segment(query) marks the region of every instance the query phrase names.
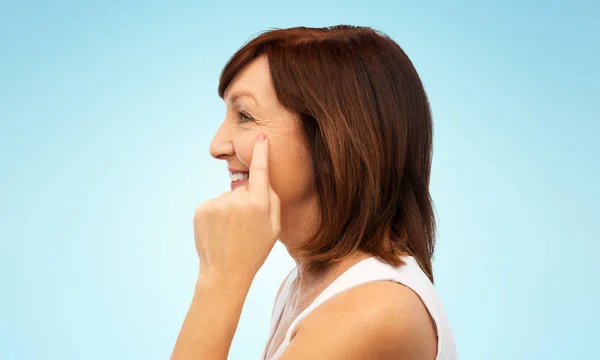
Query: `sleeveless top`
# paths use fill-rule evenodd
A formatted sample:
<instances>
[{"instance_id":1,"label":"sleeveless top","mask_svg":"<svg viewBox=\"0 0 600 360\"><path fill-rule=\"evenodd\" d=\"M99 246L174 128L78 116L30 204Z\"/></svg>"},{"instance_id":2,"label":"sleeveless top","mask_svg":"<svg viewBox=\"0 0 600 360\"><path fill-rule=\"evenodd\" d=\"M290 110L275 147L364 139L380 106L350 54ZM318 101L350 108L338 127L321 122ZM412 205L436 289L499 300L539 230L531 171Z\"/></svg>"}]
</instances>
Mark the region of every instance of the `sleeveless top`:
<instances>
[{"instance_id":1,"label":"sleeveless top","mask_svg":"<svg viewBox=\"0 0 600 360\"><path fill-rule=\"evenodd\" d=\"M406 264L397 268L383 262L374 257L367 258L357 263L348 269L337 278L303 311L293 321L287 331L284 340L270 359L265 359L268 346L264 350L261 359L270 360L277 360L289 344L291 337L298 323L311 313L317 307L335 295L356 286L370 282L385 280L398 282L409 288L417 294L423 302L435 324L437 335L437 353L436 360L457 360L456 347L452 332L444 309L432 283L420 267L415 259L409 255L402 258ZM298 276L298 269L294 268L288 276L274 305L273 314L269 339L271 339L283 310L285 303L289 296L290 289L294 279Z\"/></svg>"}]
</instances>

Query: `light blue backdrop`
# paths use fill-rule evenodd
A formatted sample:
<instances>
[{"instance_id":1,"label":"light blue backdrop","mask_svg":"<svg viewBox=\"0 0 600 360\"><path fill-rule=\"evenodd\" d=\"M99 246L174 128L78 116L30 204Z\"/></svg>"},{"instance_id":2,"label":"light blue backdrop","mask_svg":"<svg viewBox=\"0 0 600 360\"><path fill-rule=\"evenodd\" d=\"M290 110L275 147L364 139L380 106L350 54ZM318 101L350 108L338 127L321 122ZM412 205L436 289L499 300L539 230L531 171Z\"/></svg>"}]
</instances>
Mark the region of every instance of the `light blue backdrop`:
<instances>
[{"instance_id":1,"label":"light blue backdrop","mask_svg":"<svg viewBox=\"0 0 600 360\"><path fill-rule=\"evenodd\" d=\"M197 267L191 221L195 206L229 188L225 165L209 157L208 145L225 112L216 90L219 72L230 55L250 37L271 27L322 26L344 23L373 26L391 35L412 57L430 96L436 127L432 190L440 226L435 266L438 289L449 314L462 360L591 359L597 347L600 294L598 282L600 155L599 67L600 7L593 1L544 1L446 2L346 1L307 1L300 2L268 1L243 2L105 1L2 2L0 9L0 359L168 359L191 298ZM272 302L280 280L294 265L282 246L277 245L251 289L231 352L231 359L257 359L266 340Z\"/></svg>"}]
</instances>

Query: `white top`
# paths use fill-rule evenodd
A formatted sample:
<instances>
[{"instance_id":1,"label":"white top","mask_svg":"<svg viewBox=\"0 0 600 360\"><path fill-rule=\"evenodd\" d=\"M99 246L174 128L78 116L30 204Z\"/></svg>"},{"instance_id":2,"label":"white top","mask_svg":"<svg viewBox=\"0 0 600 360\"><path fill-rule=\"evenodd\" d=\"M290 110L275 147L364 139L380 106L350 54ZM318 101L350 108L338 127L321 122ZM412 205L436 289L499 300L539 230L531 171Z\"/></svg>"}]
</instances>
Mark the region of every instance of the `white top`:
<instances>
[{"instance_id":1,"label":"white top","mask_svg":"<svg viewBox=\"0 0 600 360\"><path fill-rule=\"evenodd\" d=\"M388 280L400 283L413 290L421 299L435 323L437 331L437 353L436 360L457 360L456 346L446 314L432 283L412 256L402 257L406 265L396 268L373 257L362 260L348 269L335 280L303 311L292 322L283 341L270 360L276 360L288 346L292 334L296 326L317 307L335 295L359 285L374 281ZM294 268L286 280L279 295L275 301L271 326L271 336L275 330L277 320L282 312L286 300L289 296L290 287L293 281L298 275L298 269ZM265 358L267 349L265 349L261 358Z\"/></svg>"}]
</instances>

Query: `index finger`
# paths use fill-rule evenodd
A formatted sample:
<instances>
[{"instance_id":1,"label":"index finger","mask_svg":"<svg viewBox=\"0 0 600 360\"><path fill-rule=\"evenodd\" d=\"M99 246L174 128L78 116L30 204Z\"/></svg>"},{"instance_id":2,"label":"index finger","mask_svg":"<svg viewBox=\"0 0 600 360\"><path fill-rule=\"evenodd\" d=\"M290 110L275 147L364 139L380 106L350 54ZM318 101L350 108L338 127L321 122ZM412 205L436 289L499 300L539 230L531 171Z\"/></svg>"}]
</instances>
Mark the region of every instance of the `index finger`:
<instances>
[{"instance_id":1,"label":"index finger","mask_svg":"<svg viewBox=\"0 0 600 360\"><path fill-rule=\"evenodd\" d=\"M250 167L249 182L248 190L252 193L260 192L268 195L269 187L268 157L268 141L264 133L259 133L255 141L253 151Z\"/></svg>"}]
</instances>

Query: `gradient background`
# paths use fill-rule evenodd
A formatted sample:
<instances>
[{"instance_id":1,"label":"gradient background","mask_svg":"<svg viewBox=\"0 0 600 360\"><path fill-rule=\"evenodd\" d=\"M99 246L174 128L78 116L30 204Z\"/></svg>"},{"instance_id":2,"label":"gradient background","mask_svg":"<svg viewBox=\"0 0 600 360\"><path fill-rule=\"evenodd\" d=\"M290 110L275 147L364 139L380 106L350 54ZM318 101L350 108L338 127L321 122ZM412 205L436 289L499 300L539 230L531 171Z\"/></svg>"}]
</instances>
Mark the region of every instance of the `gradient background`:
<instances>
[{"instance_id":1,"label":"gradient background","mask_svg":"<svg viewBox=\"0 0 600 360\"><path fill-rule=\"evenodd\" d=\"M597 352L600 291L598 282L600 154L599 120L600 6L592 1L543 1L447 2L430 7L423 2L361 1L328 2L311 0L293 4L277 1L208 3L204 2L104 1L2 2L0 13L0 359L168 359L191 299L198 262L193 242L192 219L195 206L229 188L225 164L209 157L208 145L225 112L216 90L219 73L229 56L254 34L275 27L333 25L343 23L372 26L387 33L406 50L420 73L430 97L436 125L432 191L440 226L435 264L437 289L446 307L462 360L539 359L592 359ZM294 265L281 244L277 245L252 286L230 354L231 359L258 359L267 337L272 303L280 281Z\"/></svg>"}]
</instances>

